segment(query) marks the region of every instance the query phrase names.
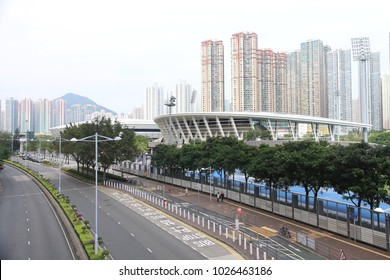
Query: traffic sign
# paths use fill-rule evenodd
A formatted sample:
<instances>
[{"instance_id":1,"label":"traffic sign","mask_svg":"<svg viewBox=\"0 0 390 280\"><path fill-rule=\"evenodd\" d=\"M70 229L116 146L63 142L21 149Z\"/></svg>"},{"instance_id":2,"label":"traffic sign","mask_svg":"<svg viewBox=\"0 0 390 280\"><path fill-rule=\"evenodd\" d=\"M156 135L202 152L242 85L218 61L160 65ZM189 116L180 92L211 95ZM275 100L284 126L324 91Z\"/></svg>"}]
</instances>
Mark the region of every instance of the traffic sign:
<instances>
[{"instance_id":1,"label":"traffic sign","mask_svg":"<svg viewBox=\"0 0 390 280\"><path fill-rule=\"evenodd\" d=\"M340 251L339 260L346 260L347 259L346 255L342 249Z\"/></svg>"}]
</instances>

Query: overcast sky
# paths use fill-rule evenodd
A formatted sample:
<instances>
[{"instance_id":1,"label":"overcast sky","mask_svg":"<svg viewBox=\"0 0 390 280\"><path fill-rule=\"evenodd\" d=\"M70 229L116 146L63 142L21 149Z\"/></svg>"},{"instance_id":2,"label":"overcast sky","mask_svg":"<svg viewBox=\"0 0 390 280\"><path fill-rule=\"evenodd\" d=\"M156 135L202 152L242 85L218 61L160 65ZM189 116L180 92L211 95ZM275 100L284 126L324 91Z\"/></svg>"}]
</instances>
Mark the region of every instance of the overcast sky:
<instances>
[{"instance_id":1,"label":"overcast sky","mask_svg":"<svg viewBox=\"0 0 390 280\"><path fill-rule=\"evenodd\" d=\"M351 49L351 37L369 37L372 51L381 51L381 67L383 72L389 72L389 42L390 22L388 1L382 0L359 1L329 0L325 1L301 0L241 0L237 1L203 0L190 1L164 0L135 1L131 0L0 0L0 100L12 97L17 99L30 98L36 100L45 98L54 99L71 92L90 98L94 101L119 113L127 113L143 103L145 87L156 82L167 90L180 80L184 80L200 93L200 58L201 42L208 39L223 40L225 48L225 89L230 99L230 39L233 33L251 31L258 34L258 48L270 48L276 51L290 52L299 49L301 43L311 39L319 39L332 48Z\"/></svg>"}]
</instances>

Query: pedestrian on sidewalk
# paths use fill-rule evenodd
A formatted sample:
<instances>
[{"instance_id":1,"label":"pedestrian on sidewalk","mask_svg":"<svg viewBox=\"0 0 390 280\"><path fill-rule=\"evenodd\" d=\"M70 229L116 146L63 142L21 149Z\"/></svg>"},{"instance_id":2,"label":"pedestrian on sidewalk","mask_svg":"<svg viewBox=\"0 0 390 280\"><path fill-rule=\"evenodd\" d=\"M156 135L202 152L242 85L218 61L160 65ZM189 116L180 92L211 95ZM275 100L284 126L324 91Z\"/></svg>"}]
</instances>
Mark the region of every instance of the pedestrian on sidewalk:
<instances>
[{"instance_id":1,"label":"pedestrian on sidewalk","mask_svg":"<svg viewBox=\"0 0 390 280\"><path fill-rule=\"evenodd\" d=\"M224 193L222 191L220 195L221 201L222 203L224 199Z\"/></svg>"},{"instance_id":2,"label":"pedestrian on sidewalk","mask_svg":"<svg viewBox=\"0 0 390 280\"><path fill-rule=\"evenodd\" d=\"M186 188L185 191L185 196L188 196L188 188Z\"/></svg>"},{"instance_id":3,"label":"pedestrian on sidewalk","mask_svg":"<svg viewBox=\"0 0 390 280\"><path fill-rule=\"evenodd\" d=\"M218 191L216 195L217 199L217 202L219 202L220 197L220 193Z\"/></svg>"}]
</instances>

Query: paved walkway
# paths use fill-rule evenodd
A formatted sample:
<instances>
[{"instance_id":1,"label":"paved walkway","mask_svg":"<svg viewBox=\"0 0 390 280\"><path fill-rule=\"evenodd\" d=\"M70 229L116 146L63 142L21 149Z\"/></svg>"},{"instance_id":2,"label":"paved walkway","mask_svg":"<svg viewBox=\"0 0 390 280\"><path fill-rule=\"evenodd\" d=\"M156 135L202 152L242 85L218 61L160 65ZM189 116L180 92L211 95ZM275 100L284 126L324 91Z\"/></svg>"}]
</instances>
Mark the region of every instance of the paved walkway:
<instances>
[{"instance_id":1,"label":"paved walkway","mask_svg":"<svg viewBox=\"0 0 390 280\"><path fill-rule=\"evenodd\" d=\"M281 238L278 233L281 226L288 226L292 236L288 241L297 246L301 246L297 239L299 232L299 236L306 236L315 242L316 252L312 252L321 256L326 259L337 259L372 260L390 260L390 253L384 250L343 237L336 234L319 229L315 227L285 218L281 216L230 201L226 199L222 202L217 202L216 197L212 197L211 200L209 195L190 190L186 193L184 189L171 185L165 184L164 193L164 197L175 203L179 203L183 205L192 205L197 207L222 218L233 221L236 216L237 209L241 208L241 217L246 229L266 238ZM144 186L148 191L161 195L163 194L161 183L144 178L136 177ZM131 178L136 176L129 175L125 175ZM301 247L306 249L311 250L307 247Z\"/></svg>"}]
</instances>

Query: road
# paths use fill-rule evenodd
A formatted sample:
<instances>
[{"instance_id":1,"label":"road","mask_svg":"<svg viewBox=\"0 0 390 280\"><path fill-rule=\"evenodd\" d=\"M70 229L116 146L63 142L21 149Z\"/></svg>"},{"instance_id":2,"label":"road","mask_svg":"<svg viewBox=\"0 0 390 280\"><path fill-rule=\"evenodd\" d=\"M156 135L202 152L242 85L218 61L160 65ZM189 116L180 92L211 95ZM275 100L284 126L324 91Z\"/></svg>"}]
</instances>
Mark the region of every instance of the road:
<instances>
[{"instance_id":1,"label":"road","mask_svg":"<svg viewBox=\"0 0 390 280\"><path fill-rule=\"evenodd\" d=\"M56 215L45 197L31 179L19 170L13 167L7 165L0 173L0 259L5 260L66 260L75 259L70 246Z\"/></svg>"},{"instance_id":2,"label":"road","mask_svg":"<svg viewBox=\"0 0 390 280\"><path fill-rule=\"evenodd\" d=\"M139 213L130 209L119 200L111 197L99 191L98 198L98 235L102 237L105 245L114 259L121 260L135 259L140 260L191 260L206 259L210 257L195 248L180 240L174 235L155 223L151 222ZM77 205L77 210L81 213L86 220L90 221L91 228L95 230L95 189L94 185L82 182L74 178L63 173L61 176L61 192L70 198L71 204ZM48 167L35 163L29 162L29 167L34 170L39 172L42 176L51 180L58 187L58 173L56 169Z\"/></svg>"}]
</instances>

